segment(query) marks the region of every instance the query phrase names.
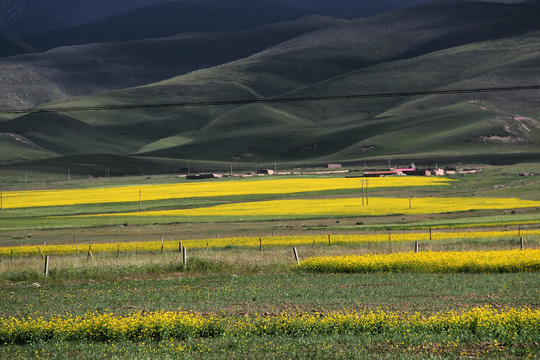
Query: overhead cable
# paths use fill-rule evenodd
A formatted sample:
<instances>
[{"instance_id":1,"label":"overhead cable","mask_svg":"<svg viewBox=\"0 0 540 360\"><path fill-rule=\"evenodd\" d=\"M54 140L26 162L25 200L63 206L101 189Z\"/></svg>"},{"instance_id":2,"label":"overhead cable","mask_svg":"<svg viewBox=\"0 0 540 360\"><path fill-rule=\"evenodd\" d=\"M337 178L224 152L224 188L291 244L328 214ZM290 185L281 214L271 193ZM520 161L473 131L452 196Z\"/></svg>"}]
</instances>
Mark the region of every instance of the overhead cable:
<instances>
[{"instance_id":1,"label":"overhead cable","mask_svg":"<svg viewBox=\"0 0 540 360\"><path fill-rule=\"evenodd\" d=\"M380 98L408 97L438 95L446 95L501 92L540 90L540 85L529 85L527 86L491 87L483 88L458 89L403 92L376 93L320 96L296 97L283 97L259 99L232 100L189 102L154 103L82 106L77 106L69 107L65 106L53 107L40 107L21 109L0 109L0 114L25 114L42 112L47 113L59 113L72 112L126 110L139 109L171 108L176 107L194 107L217 106L238 105L261 104L289 103L300 102L331 101Z\"/></svg>"}]
</instances>

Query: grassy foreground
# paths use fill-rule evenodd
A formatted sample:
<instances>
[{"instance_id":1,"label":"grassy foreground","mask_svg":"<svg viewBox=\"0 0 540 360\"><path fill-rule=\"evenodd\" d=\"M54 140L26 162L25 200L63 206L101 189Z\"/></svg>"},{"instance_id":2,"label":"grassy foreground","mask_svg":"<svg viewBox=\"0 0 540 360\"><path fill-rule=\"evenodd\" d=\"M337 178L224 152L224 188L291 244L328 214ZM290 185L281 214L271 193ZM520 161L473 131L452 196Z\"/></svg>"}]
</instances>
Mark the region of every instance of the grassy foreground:
<instances>
[{"instance_id":1,"label":"grassy foreground","mask_svg":"<svg viewBox=\"0 0 540 360\"><path fill-rule=\"evenodd\" d=\"M29 270L43 263L33 258L16 258L8 271L9 259L0 260L2 271L0 296L3 300L0 310L3 319L21 319L23 327L16 340L0 346L2 358L65 358L67 353L82 358L188 358L306 358L365 359L375 357L400 359L407 358L534 358L540 351L537 341L539 327L533 323L517 330L508 326L519 326L515 321L483 331L468 326L459 328L444 327L438 328L412 326L410 322L401 324L399 328L383 326L386 320L367 330L343 325L328 325L328 319L356 314L370 314L379 312L402 319L418 316L428 317L451 312L463 317L475 308L504 313L537 308L540 297L536 284L540 281L538 272L430 274L423 273L315 274L303 271L295 266L290 249L266 249L262 252L254 249L230 249L192 250L188 266L185 270L177 253L123 254L119 259L109 254L96 254L94 261L75 256L55 257L56 269L48 278ZM186 311L194 316L195 333L182 326L173 330L160 330L164 321L151 321L147 332L137 324L141 338L108 337L124 328L117 322L137 316L158 316L163 310L177 316ZM36 326L24 325L31 318L44 321L41 326L60 332L65 327L44 325L58 317L88 316L95 328L89 336L57 335L39 331L33 336ZM318 253L341 254L366 251L382 251L387 244L374 244L371 249L337 245L330 248L299 248L300 254L309 257ZM233 324L229 329L202 326L208 320ZM457 244L448 243L439 245L466 248L476 247L474 241ZM271 323L285 330L270 333L264 328ZM103 319L109 319L119 326L108 327ZM496 242L482 246L499 247ZM303 326L301 321L307 321L311 326ZM297 325L287 325L290 319Z\"/></svg>"},{"instance_id":2,"label":"grassy foreground","mask_svg":"<svg viewBox=\"0 0 540 360\"><path fill-rule=\"evenodd\" d=\"M167 218L150 218L140 224L96 223L93 228L77 219L70 229L54 228L72 214L137 211L139 204L79 205L4 210L0 219L0 243L5 247L0 258L0 358L17 359L47 358L114 359L313 359L401 359L536 358L540 355L538 314L540 276L534 265L530 271L494 272L460 270L456 273L427 273L409 268L357 273L312 273L296 265L291 247L296 246L302 263L310 258L386 254L402 258L413 258L414 240L420 240L420 256L429 251L498 252L502 250L520 254L520 237L524 237L527 251L539 252L538 211L537 207L381 216L332 217L251 221L209 218L196 222L188 218L170 224ZM484 175L467 177L437 190L425 187L412 188L414 196L469 197L473 196L516 198L535 201L540 200L539 180L499 174L500 168ZM289 198L308 199L358 197L358 188L264 196L250 195L155 201L152 205L157 209L202 207L222 202L237 203ZM394 187L372 191L382 196L407 198L411 189ZM178 249L180 240L189 249L186 268ZM50 255L49 275L45 278L42 255ZM448 319L436 326L424 325L438 317ZM31 190L33 183L20 188ZM441 263L458 262L448 258Z\"/></svg>"}]
</instances>

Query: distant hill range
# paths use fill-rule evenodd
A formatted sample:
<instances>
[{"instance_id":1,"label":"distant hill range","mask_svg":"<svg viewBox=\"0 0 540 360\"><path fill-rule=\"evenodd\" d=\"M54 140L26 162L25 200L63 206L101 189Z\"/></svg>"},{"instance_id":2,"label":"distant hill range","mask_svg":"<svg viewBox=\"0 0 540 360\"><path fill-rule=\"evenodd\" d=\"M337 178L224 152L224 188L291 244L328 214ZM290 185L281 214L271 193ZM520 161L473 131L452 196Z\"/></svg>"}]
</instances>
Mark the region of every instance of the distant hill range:
<instances>
[{"instance_id":1,"label":"distant hill range","mask_svg":"<svg viewBox=\"0 0 540 360\"><path fill-rule=\"evenodd\" d=\"M0 58L0 109L40 108L52 111L15 114L0 112L0 162L6 169L36 167L60 169L71 163L90 165L79 172L89 172L106 164L125 173L140 171L140 164L155 169L188 166L227 167L232 163L260 163L319 164L344 161L357 162L397 159L416 162L472 161L492 163L523 161L540 156L539 90L443 94L436 94L438 90L511 87L540 84L540 1L517 4L461 1L441 1L353 20L319 15L315 6L331 4L323 1L305 2L301 1L221 0L217 2L163 3L137 9L73 28L26 35L17 45L29 52L29 45L48 51ZM356 95L371 95L364 99L287 102L270 102L277 99ZM79 107L93 107L92 111L53 111ZM110 105L123 105L129 109L99 110ZM242 105L242 100L257 100L261 102ZM179 106L184 103L200 103L200 106ZM397 6L397 1L387 1L388 6ZM433 93L423 96L414 92Z\"/></svg>"},{"instance_id":2,"label":"distant hill range","mask_svg":"<svg viewBox=\"0 0 540 360\"><path fill-rule=\"evenodd\" d=\"M176 2L186 6L207 2L208 0L108 0L3 0L0 4L0 29L13 34L32 34L70 28L99 21L134 10L161 4ZM279 0L280 3L286 4L321 15L339 17L348 19L369 16L402 8L414 6L432 1L430 0L380 0L376 1L366 0ZM225 18L230 14L223 14Z\"/></svg>"},{"instance_id":3,"label":"distant hill range","mask_svg":"<svg viewBox=\"0 0 540 360\"><path fill-rule=\"evenodd\" d=\"M0 3L0 29L15 34L25 34L38 33L58 29L69 28L96 21L136 9L168 2L172 0L3 0Z\"/></svg>"}]
</instances>

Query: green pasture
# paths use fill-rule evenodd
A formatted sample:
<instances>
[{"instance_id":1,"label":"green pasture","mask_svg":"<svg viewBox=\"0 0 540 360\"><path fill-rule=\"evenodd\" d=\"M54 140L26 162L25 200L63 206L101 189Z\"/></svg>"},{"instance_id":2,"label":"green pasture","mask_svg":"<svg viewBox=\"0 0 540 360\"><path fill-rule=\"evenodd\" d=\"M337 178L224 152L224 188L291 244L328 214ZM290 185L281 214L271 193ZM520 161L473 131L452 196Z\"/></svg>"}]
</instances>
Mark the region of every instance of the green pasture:
<instances>
[{"instance_id":1,"label":"green pasture","mask_svg":"<svg viewBox=\"0 0 540 360\"><path fill-rule=\"evenodd\" d=\"M419 312L423 314L467 309L488 305L497 308L537 308L540 294L536 285L540 279L536 273L490 274L427 274L405 273L361 274L314 274L297 271L291 249L248 250L231 248L230 249L189 251L188 266L184 270L179 253L122 254L118 259L113 255L96 255L93 260L82 256L51 257L51 274L46 278L41 274L42 258L15 259L13 263L6 259L0 260L0 296L3 300L0 309L1 316L41 316L47 318L64 314L81 315L91 312L127 315L137 312L174 311L190 311L227 317L308 313L318 312L323 314L348 311L381 310L408 313ZM428 358L462 358L472 355L479 358L501 357L515 359L537 355L540 350L533 335L510 340L471 334L413 332L409 333L367 333L358 335L237 337L232 336L155 341L115 342L68 341L62 340L32 342L26 345L0 346L0 353L6 358L42 358L61 359L67 352L84 358L167 358L190 359L243 357L305 359L321 356L325 358L344 359L392 358L399 359ZM371 245L356 248L336 246L299 249L300 256L311 256L322 253L335 254L368 251L385 251L386 244ZM435 249L502 248L514 245L509 242L468 242L439 244ZM408 243L394 249L405 251Z\"/></svg>"},{"instance_id":2,"label":"green pasture","mask_svg":"<svg viewBox=\"0 0 540 360\"><path fill-rule=\"evenodd\" d=\"M139 231L145 232L141 227L174 225L196 226L202 234L210 234L221 231L215 226L207 232L208 225L197 226L192 224L222 224L223 232L229 233L228 228L246 228L250 234L255 229L262 235L283 230L354 231L360 231L425 228L431 227L520 226L531 228L540 220L540 211L536 208L523 209L470 211L458 213L430 214L421 215L397 214L389 216L377 216L334 218L332 214L315 216L137 216L138 211L185 209L240 202L295 198L301 199L324 198L361 197L360 182L358 189L338 190L289 194L208 197L151 201L139 200L138 196L125 203L94 204L18 209L3 209L0 213L0 241L8 241L15 237L21 237L26 232L66 229L77 230L91 228L139 227ZM517 176L523 172L533 172L540 167L537 163L526 163L519 165L504 167L486 166L480 173L451 176L457 180L446 186L430 187L370 188L370 196L408 198L410 194L413 200L417 197L516 197L528 200L540 200L540 176ZM188 183L193 181L173 175L120 177L50 181L33 180L3 183L3 192L52 188L61 189L104 187L144 184ZM209 180L215 182L246 181L240 177ZM133 212L134 216L95 216L91 215ZM267 177L249 177L248 181L269 179ZM7 196L2 199L5 206L9 200ZM343 173L327 176L344 177Z\"/></svg>"},{"instance_id":3,"label":"green pasture","mask_svg":"<svg viewBox=\"0 0 540 360\"><path fill-rule=\"evenodd\" d=\"M0 214L0 245L7 246L80 243L80 255L50 256L49 275L45 276L43 259L38 252L35 256L0 259L0 317L42 316L47 318L68 313L78 315L92 312L128 315L135 312L174 311L191 311L233 318L257 314L273 315L285 312L289 314L383 309L396 312L430 314L489 305L495 308L539 308L538 273L486 274L429 274L407 273L345 274L313 274L298 270L291 248L265 246L249 249L231 246L213 249L189 249L189 239L241 236L255 236L427 231L429 227L456 227L459 232L468 229L507 229L508 236L489 239L453 239L420 243L420 251L488 250L519 249L519 231L538 228L540 213L538 209L490 210L440 214L337 218L331 216L316 218L162 218L157 217L101 218L70 216L110 212L139 211L139 202L84 205L28 209L5 209ZM314 358L345 359L366 359L371 358L402 359L432 358L436 359L493 358L518 359L539 356L540 347L535 336L512 339L469 334L419 332L403 334L388 333L352 335L194 338L147 342L38 341L23 345L0 345L0 357L8 359L63 359L69 354L84 359L106 358L125 359L196 359L263 358L307 359ZM537 176L520 177L517 173L536 170L538 163L527 163L506 167L485 167L481 173L455 176L459 181L444 187L411 189L413 196L446 196L517 197L535 200L540 199L540 180ZM142 210L200 207L223 203L283 198L359 197L358 189L297 194L179 199L141 203ZM86 179L4 182L15 189L80 188L187 181L172 175L145 177L113 177L109 179ZM88 255L83 249L86 242L158 241L161 236L183 242L188 247L186 267L179 251L126 252ZM414 242L415 241L344 245L336 243L296 247L301 260L314 256L414 251ZM374 189L372 196L409 196L409 188ZM526 248L538 248L540 243L537 235L525 238ZM215 181L239 181L243 180L220 179Z\"/></svg>"}]
</instances>

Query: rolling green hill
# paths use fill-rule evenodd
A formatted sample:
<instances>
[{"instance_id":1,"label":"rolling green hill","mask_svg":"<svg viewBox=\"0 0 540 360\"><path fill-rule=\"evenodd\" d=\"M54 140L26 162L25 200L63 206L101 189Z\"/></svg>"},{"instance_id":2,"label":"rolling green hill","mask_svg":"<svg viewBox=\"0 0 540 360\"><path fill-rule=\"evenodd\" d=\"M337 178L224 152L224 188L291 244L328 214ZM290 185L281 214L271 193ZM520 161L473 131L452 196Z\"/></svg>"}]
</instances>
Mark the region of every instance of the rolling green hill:
<instances>
[{"instance_id":1,"label":"rolling green hill","mask_svg":"<svg viewBox=\"0 0 540 360\"><path fill-rule=\"evenodd\" d=\"M55 153L42 148L32 142L19 134L11 133L4 133L0 133L0 165L3 165L13 163L22 163L37 160L50 158L59 155Z\"/></svg>"},{"instance_id":2,"label":"rolling green hill","mask_svg":"<svg viewBox=\"0 0 540 360\"><path fill-rule=\"evenodd\" d=\"M49 150L56 153L66 155L92 153L120 153L131 152L141 144L141 140L118 133L114 133L106 130L89 125L66 115L53 113L36 113L38 114L29 115L6 122L0 123L0 133L12 133L19 134L41 148Z\"/></svg>"},{"instance_id":3,"label":"rolling green hill","mask_svg":"<svg viewBox=\"0 0 540 360\"><path fill-rule=\"evenodd\" d=\"M218 65L246 57L306 33L320 29L339 25L344 21L337 19L318 16L310 16L298 20L265 26L244 31L217 33L188 33L170 37L127 42L95 44L60 48L41 53L0 59L0 107L5 108L29 107L68 97L148 84L193 71Z\"/></svg>"},{"instance_id":4,"label":"rolling green hill","mask_svg":"<svg viewBox=\"0 0 540 360\"><path fill-rule=\"evenodd\" d=\"M171 159L179 163L217 161L225 165L234 162L256 163L273 162L303 164L348 161L361 162L399 158L409 162L466 160L488 162L524 161L540 155L539 91L514 92L419 96L383 97L355 100L215 106L210 106L75 112L68 114L71 119L82 122L107 139L118 134L116 148L107 151L120 156L130 156L133 161ZM369 94L526 85L537 85L540 62L540 3L514 5L462 2L457 1L428 5L350 22L309 32L242 59L218 66L210 67L147 85L73 98L45 105L51 108L66 106L98 106L112 104L138 104L282 98L356 94ZM56 147L52 142L39 145L63 155L86 152L82 145L72 146ZM24 116L27 125L49 120L36 120L40 113ZM10 120L14 125L23 118ZM15 132L11 127L0 131Z\"/></svg>"}]
</instances>

